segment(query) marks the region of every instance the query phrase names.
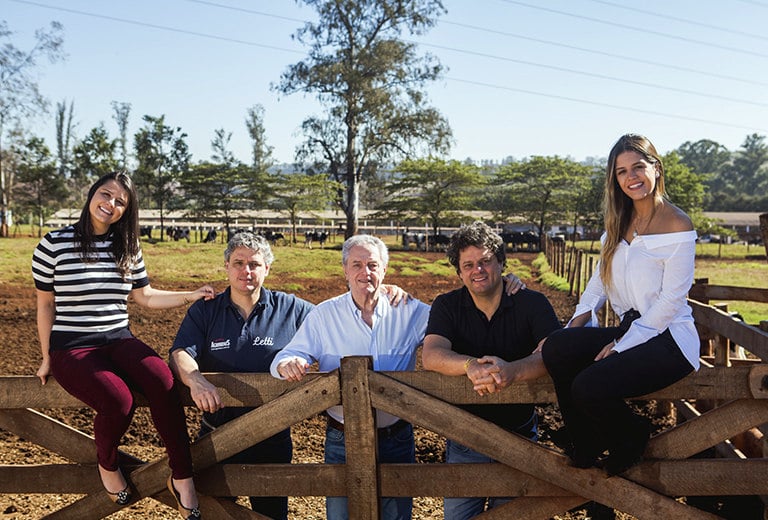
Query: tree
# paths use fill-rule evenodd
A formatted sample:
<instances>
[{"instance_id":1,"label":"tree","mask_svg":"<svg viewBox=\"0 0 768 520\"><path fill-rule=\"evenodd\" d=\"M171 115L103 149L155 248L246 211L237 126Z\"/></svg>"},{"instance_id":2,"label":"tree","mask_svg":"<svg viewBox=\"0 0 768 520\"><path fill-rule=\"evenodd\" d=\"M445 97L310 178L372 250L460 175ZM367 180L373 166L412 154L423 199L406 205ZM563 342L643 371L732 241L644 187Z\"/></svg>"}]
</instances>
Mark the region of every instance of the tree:
<instances>
[{"instance_id":1,"label":"tree","mask_svg":"<svg viewBox=\"0 0 768 520\"><path fill-rule=\"evenodd\" d=\"M325 109L325 117L310 117L301 124L306 140L297 153L298 162L321 163L317 169L328 172L330 178L343 186L337 196L337 203L346 215L346 238L358 232L359 188L364 175L373 171L372 165L387 164L416 152L428 149L440 154L449 148L450 126L437 110L427 107L423 86L441 76L442 66L431 55L417 56L416 45L397 39L403 31L418 35L432 27L445 10L440 0L302 0L317 9L319 21L306 23L296 34L297 40L310 47L308 58L289 67L275 88L284 95L299 92L315 94Z\"/></svg>"},{"instance_id":2,"label":"tree","mask_svg":"<svg viewBox=\"0 0 768 520\"><path fill-rule=\"evenodd\" d=\"M459 212L472 209L472 190L483 184L483 179L476 166L453 160L447 161L435 158L413 160L405 160L398 165L394 179L388 187L388 197L380 206L379 218L394 218L400 221L412 221L429 222L435 235L439 234L441 227L448 223L454 223L467 216Z\"/></svg>"},{"instance_id":3,"label":"tree","mask_svg":"<svg viewBox=\"0 0 768 520\"><path fill-rule=\"evenodd\" d=\"M259 205L265 200L268 189L264 180L265 176L256 171L255 167L250 167L237 160L229 147L232 134L222 129L216 129L211 144L213 152L211 162L203 162L193 166L180 177L180 186L194 214L203 218L215 215L220 216L228 235L233 220L245 209Z\"/></svg>"},{"instance_id":4,"label":"tree","mask_svg":"<svg viewBox=\"0 0 768 520\"><path fill-rule=\"evenodd\" d=\"M766 137L755 133L746 137L741 149L737 151L733 160L732 172L735 185L739 187L741 192L749 194L755 194L768 188L768 146L765 142Z\"/></svg>"},{"instance_id":5,"label":"tree","mask_svg":"<svg viewBox=\"0 0 768 520\"><path fill-rule=\"evenodd\" d=\"M692 171L699 175L708 175L715 174L720 171L723 166L729 162L731 155L726 147L714 141L706 139L702 139L695 142L687 141L678 147L677 152L681 163L685 164Z\"/></svg>"},{"instance_id":6,"label":"tree","mask_svg":"<svg viewBox=\"0 0 768 520\"><path fill-rule=\"evenodd\" d=\"M145 124L136 134L134 144L138 166L136 171L137 185L142 189L145 207L149 207L150 202L159 209L160 215L161 241L164 234L164 211L168 204L172 201L178 178L188 169L190 157L185 139L186 135L179 127L173 128L165 124L165 116L155 117L147 115L143 117Z\"/></svg>"},{"instance_id":7,"label":"tree","mask_svg":"<svg viewBox=\"0 0 768 520\"><path fill-rule=\"evenodd\" d=\"M72 152L71 147L73 124L73 113L74 101L70 102L68 114L67 111L66 101L57 103L56 122L56 137L58 165L58 172L61 177L67 179L70 170L72 158Z\"/></svg>"},{"instance_id":8,"label":"tree","mask_svg":"<svg viewBox=\"0 0 768 520\"><path fill-rule=\"evenodd\" d=\"M228 149L232 134L231 132L227 133L223 128L214 131L214 137L211 143L211 146L213 150L212 159L214 163L220 164L229 167L237 162L233 152Z\"/></svg>"},{"instance_id":9,"label":"tree","mask_svg":"<svg viewBox=\"0 0 768 520\"><path fill-rule=\"evenodd\" d=\"M495 209L495 213L508 217L513 216L521 216L538 229L539 234L543 234L547 226L560 221L578 222L581 200L590 189L589 179L594 168L555 156L534 156L525 161L503 165L497 172L494 182L495 187L504 189L506 196L496 200L504 205Z\"/></svg>"},{"instance_id":10,"label":"tree","mask_svg":"<svg viewBox=\"0 0 768 520\"><path fill-rule=\"evenodd\" d=\"M252 141L252 166L259 174L266 174L269 168L273 166L274 162L272 158L273 147L267 145L266 138L266 131L264 125L264 109L262 105L258 104L249 108L246 119L246 126Z\"/></svg>"},{"instance_id":11,"label":"tree","mask_svg":"<svg viewBox=\"0 0 768 520\"><path fill-rule=\"evenodd\" d=\"M67 193L65 179L57 172L57 168L49 150L41 138L32 137L18 153L20 160L18 182L15 192L15 197L19 208L31 211L36 217L38 228L38 237L42 237L42 229L46 219L57 210Z\"/></svg>"},{"instance_id":12,"label":"tree","mask_svg":"<svg viewBox=\"0 0 768 520\"><path fill-rule=\"evenodd\" d=\"M288 216L291 225L292 233L291 243L296 243L296 223L300 212L317 211L326 209L332 202L339 187L336 182L330 180L324 175L313 175L298 173L285 174L280 173L273 176L271 184L273 189L270 203L270 207Z\"/></svg>"},{"instance_id":13,"label":"tree","mask_svg":"<svg viewBox=\"0 0 768 520\"><path fill-rule=\"evenodd\" d=\"M85 137L74 146L72 153L72 167L70 179L70 188L76 206L80 206L84 200L90 185L102 176L119 168L119 163L115 156L117 141L109 136L108 132L103 123L97 127L93 127Z\"/></svg>"},{"instance_id":14,"label":"tree","mask_svg":"<svg viewBox=\"0 0 768 520\"><path fill-rule=\"evenodd\" d=\"M57 22L51 22L49 31L40 29L35 32L35 43L31 49L25 51L18 48L9 41L13 33L5 21L0 21L0 40L8 40L6 44L0 45L0 237L8 237L8 210L11 199L10 192L13 185L12 171L5 172L2 161L2 143L8 123L23 120L47 109L47 101L40 93L33 73L41 58L48 58L51 63L63 58L63 27Z\"/></svg>"},{"instance_id":15,"label":"tree","mask_svg":"<svg viewBox=\"0 0 768 520\"><path fill-rule=\"evenodd\" d=\"M706 188L702 180L704 176L692 170L685 164L681 160L677 153L673 151L663 156L662 161L664 165L665 177L665 186L669 199L689 215L695 224L703 219L702 209Z\"/></svg>"},{"instance_id":16,"label":"tree","mask_svg":"<svg viewBox=\"0 0 768 520\"><path fill-rule=\"evenodd\" d=\"M219 216L228 233L233 220L238 217L239 212L249 207L249 200L246 195L251 176L253 170L243 164L228 165L221 163L203 162L192 166L180 177L180 188L189 204L192 213L199 218L209 218L213 216Z\"/></svg>"},{"instance_id":17,"label":"tree","mask_svg":"<svg viewBox=\"0 0 768 520\"><path fill-rule=\"evenodd\" d=\"M126 102L118 102L113 100L111 104L113 111L113 118L117 124L119 133L120 159L119 164L121 169L127 169L127 157L128 153L127 142L127 134L128 122L131 108L131 104Z\"/></svg>"}]
</instances>

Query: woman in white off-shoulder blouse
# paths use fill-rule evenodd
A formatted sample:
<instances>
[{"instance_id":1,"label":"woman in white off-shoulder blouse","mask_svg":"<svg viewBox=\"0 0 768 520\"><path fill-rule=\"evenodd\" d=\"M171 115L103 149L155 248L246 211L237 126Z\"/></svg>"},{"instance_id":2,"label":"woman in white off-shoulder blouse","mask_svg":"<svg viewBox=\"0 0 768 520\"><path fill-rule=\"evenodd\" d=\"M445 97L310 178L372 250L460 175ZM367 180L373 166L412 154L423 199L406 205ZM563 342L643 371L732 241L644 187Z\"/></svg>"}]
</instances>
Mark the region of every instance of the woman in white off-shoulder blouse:
<instances>
[{"instance_id":1,"label":"woman in white off-shoulder blouse","mask_svg":"<svg viewBox=\"0 0 768 520\"><path fill-rule=\"evenodd\" d=\"M594 466L607 449L604 468L611 474L620 473L640 460L650 437L650 422L632 411L625 400L657 391L681 379L699 367L699 341L686 297L693 280L696 233L688 216L665 197L663 163L652 143L644 136L629 134L621 137L611 150L607 167L604 198L605 229L598 268L589 282L567 327L551 334L534 354L519 362L518 381L536 378L548 373L554 382L567 433L566 451L575 466L584 468ZM607 300L623 321L619 327L597 328L596 313Z\"/></svg>"}]
</instances>

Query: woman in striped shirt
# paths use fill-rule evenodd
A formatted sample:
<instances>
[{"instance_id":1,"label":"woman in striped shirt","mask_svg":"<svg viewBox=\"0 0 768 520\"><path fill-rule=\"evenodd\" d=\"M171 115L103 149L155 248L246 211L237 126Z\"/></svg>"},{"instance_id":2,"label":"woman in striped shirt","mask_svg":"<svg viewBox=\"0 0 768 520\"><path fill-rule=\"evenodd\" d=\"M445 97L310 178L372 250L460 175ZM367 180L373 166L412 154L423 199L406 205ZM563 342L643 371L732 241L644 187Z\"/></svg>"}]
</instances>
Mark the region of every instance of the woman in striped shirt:
<instances>
[{"instance_id":1,"label":"woman in striped shirt","mask_svg":"<svg viewBox=\"0 0 768 520\"><path fill-rule=\"evenodd\" d=\"M33 254L33 275L37 291L37 321L43 361L36 374L44 385L51 374L63 388L95 410L94 433L100 477L111 500L121 506L131 502L131 491L118 465L118 446L131 421L135 407L131 389L141 392L148 400L153 420L167 450L171 472L167 484L178 503L178 509L184 518L201 518L192 476L192 463L183 408L174 387L173 376L164 360L151 348L133 336L128 325L127 302L129 296L138 304L149 308L162 309L184 305L202 298L209 299L215 295L212 287L204 286L194 291L166 291L152 288L145 270L139 242L137 196L132 180L124 171L106 174L92 186L78 223L46 234Z\"/></svg>"}]
</instances>

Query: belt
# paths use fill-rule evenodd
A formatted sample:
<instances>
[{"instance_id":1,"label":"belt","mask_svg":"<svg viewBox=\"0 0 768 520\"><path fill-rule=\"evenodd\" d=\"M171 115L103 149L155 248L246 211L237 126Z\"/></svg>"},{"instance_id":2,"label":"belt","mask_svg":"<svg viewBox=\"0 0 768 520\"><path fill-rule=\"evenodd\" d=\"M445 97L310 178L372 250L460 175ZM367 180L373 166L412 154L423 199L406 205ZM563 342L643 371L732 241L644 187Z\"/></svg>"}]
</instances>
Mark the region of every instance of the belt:
<instances>
[{"instance_id":1,"label":"belt","mask_svg":"<svg viewBox=\"0 0 768 520\"><path fill-rule=\"evenodd\" d=\"M387 427L382 427L377 429L377 434L379 438L388 438L396 434L411 423L404 420L400 419L398 421ZM328 426L338 431L344 432L344 424L329 415L327 417L327 422Z\"/></svg>"}]
</instances>

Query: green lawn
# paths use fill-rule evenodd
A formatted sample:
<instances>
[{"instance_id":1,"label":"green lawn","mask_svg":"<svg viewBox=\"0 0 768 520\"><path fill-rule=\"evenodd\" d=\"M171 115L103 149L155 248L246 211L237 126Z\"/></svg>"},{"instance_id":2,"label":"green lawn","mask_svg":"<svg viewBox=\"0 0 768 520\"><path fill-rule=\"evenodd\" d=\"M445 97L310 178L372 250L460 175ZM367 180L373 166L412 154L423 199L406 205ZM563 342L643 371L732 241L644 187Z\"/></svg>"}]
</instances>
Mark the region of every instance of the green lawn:
<instances>
[{"instance_id":1,"label":"green lawn","mask_svg":"<svg viewBox=\"0 0 768 520\"><path fill-rule=\"evenodd\" d=\"M223 269L223 244L219 242L213 244L178 242L158 242L151 244L142 240L142 247L150 274L170 283L195 281L201 283L224 279ZM697 246L696 278L709 278L709 284L768 288L768 266L762 246L701 244ZM331 243L327 249L313 250L310 256L302 246L273 248L276 257L275 264L282 273L310 279L341 275L339 243ZM30 268L32 251L38 242L37 238L26 237L0 239L0 259L4 268L0 271L0 283L32 284ZM455 273L445 258L433 261L392 249L389 269L400 274L417 277L424 271L440 275L451 276ZM729 301L729 309L743 315L748 323L755 324L768 319L768 304ZM522 265L512 257L507 267L522 276L528 275L520 272ZM386 240L390 246L394 245L396 237L391 237ZM587 242L578 246L589 247Z\"/></svg>"}]
</instances>

